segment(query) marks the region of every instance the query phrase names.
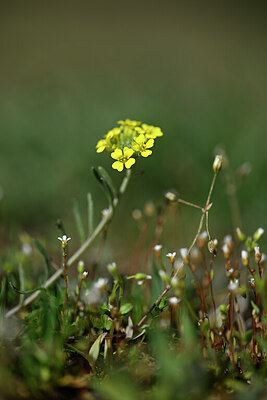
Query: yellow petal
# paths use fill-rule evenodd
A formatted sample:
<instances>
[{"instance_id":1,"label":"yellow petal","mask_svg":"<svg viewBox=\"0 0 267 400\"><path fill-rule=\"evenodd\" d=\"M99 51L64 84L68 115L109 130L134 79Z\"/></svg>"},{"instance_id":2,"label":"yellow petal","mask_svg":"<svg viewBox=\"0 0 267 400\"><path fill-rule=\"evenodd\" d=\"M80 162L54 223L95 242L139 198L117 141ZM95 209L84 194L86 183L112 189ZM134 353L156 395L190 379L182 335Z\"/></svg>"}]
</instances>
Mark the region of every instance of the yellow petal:
<instances>
[{"instance_id":1,"label":"yellow petal","mask_svg":"<svg viewBox=\"0 0 267 400\"><path fill-rule=\"evenodd\" d=\"M124 147L123 151L124 155L126 158L130 158L134 152L133 150L127 147Z\"/></svg>"},{"instance_id":2,"label":"yellow petal","mask_svg":"<svg viewBox=\"0 0 267 400\"><path fill-rule=\"evenodd\" d=\"M150 148L153 147L154 143L154 140L153 139L149 139L146 144L146 148Z\"/></svg>"},{"instance_id":3,"label":"yellow petal","mask_svg":"<svg viewBox=\"0 0 267 400\"><path fill-rule=\"evenodd\" d=\"M116 150L115 148L115 151L111 153L111 156L112 158L117 160L121 158L122 156L122 150L117 148Z\"/></svg>"},{"instance_id":4,"label":"yellow petal","mask_svg":"<svg viewBox=\"0 0 267 400\"><path fill-rule=\"evenodd\" d=\"M144 150L146 151L142 151L141 154L143 157L147 157L152 154L152 151L150 150Z\"/></svg>"},{"instance_id":5,"label":"yellow petal","mask_svg":"<svg viewBox=\"0 0 267 400\"><path fill-rule=\"evenodd\" d=\"M135 139L136 142L140 145L144 144L145 142L145 137L142 133L141 135L137 136Z\"/></svg>"},{"instance_id":6,"label":"yellow petal","mask_svg":"<svg viewBox=\"0 0 267 400\"><path fill-rule=\"evenodd\" d=\"M140 151L140 147L137 143L133 142L132 143L132 149L137 152Z\"/></svg>"},{"instance_id":7,"label":"yellow petal","mask_svg":"<svg viewBox=\"0 0 267 400\"><path fill-rule=\"evenodd\" d=\"M112 164L112 168L118 170L120 172L122 171L124 166L122 162L116 161Z\"/></svg>"},{"instance_id":8,"label":"yellow petal","mask_svg":"<svg viewBox=\"0 0 267 400\"><path fill-rule=\"evenodd\" d=\"M137 161L133 158L131 158L125 162L125 166L127 169L131 168L131 166Z\"/></svg>"},{"instance_id":9,"label":"yellow petal","mask_svg":"<svg viewBox=\"0 0 267 400\"><path fill-rule=\"evenodd\" d=\"M105 145L103 146L98 147L96 151L98 152L96 153L100 153L104 151L106 146Z\"/></svg>"}]
</instances>

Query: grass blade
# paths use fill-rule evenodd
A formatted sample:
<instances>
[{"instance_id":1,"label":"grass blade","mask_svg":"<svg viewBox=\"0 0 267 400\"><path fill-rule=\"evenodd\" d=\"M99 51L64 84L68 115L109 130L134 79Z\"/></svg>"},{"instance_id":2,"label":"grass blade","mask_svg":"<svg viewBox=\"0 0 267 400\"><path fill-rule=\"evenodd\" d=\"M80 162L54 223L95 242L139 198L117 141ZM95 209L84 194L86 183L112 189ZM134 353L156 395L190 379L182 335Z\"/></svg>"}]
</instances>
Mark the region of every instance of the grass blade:
<instances>
[{"instance_id":1,"label":"grass blade","mask_svg":"<svg viewBox=\"0 0 267 400\"><path fill-rule=\"evenodd\" d=\"M80 238L81 244L83 244L85 240L85 232L82 221L77 200L74 200L73 205L73 210L76 223L78 231Z\"/></svg>"}]
</instances>

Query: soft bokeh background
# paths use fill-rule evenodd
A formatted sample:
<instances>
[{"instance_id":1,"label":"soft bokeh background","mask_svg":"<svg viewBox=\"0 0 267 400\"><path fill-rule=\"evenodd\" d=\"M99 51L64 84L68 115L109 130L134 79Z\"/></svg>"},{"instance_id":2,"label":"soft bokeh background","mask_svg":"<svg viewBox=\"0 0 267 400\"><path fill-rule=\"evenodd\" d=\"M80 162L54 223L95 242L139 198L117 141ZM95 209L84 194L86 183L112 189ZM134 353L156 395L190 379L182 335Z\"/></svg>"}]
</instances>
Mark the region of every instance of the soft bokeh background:
<instances>
[{"instance_id":1,"label":"soft bokeh background","mask_svg":"<svg viewBox=\"0 0 267 400\"><path fill-rule=\"evenodd\" d=\"M149 199L160 205L164 189L176 188L182 197L195 202L204 202L212 175L211 165L215 146L223 143L234 170L246 160L252 164L252 173L241 186L239 193L243 221L248 233L261 225L266 228L267 196L266 173L267 84L266 11L264 2L241 2L157 1L133 2L81 1L22 1L0 2L0 184L3 197L0 203L1 224L6 228L24 230L31 234L51 239L57 236L55 221L59 216L63 219L71 235L75 236L72 212L73 198L78 199L82 213L86 216L86 194L91 191L95 199L97 217L106 205L101 192L90 171L91 166L102 165L111 170L110 158L105 154L97 155L94 148L97 140L116 124L117 119L132 118L160 126L166 135L157 142L153 157L139 162L135 168L136 175L115 218L111 238L118 244L137 236L137 229L130 216L133 209L140 207ZM211 228L218 236L232 229L224 186L219 182L214 193L214 206L211 216ZM186 229L185 239L177 243L177 247L186 245L199 216L194 210L188 210L184 222ZM113 177L119 183L121 176L114 170ZM170 244L175 247L175 238L171 237ZM146 174L137 174L144 169Z\"/></svg>"}]
</instances>

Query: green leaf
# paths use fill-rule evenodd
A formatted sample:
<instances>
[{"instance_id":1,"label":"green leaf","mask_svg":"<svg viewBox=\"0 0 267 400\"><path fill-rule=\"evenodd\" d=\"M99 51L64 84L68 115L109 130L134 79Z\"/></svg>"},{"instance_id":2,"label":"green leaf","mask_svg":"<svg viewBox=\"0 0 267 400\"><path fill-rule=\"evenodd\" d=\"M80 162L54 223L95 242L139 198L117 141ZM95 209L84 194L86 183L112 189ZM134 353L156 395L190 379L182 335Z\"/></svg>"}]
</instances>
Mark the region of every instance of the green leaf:
<instances>
[{"instance_id":1,"label":"green leaf","mask_svg":"<svg viewBox=\"0 0 267 400\"><path fill-rule=\"evenodd\" d=\"M126 304L122 304L120 308L120 313L123 315L127 314L129 312L133 309L133 305L130 303L124 303Z\"/></svg>"},{"instance_id":2,"label":"green leaf","mask_svg":"<svg viewBox=\"0 0 267 400\"><path fill-rule=\"evenodd\" d=\"M253 308L257 314L260 314L260 310L258 306L252 301L254 300L251 300L251 304Z\"/></svg>"},{"instance_id":3,"label":"green leaf","mask_svg":"<svg viewBox=\"0 0 267 400\"><path fill-rule=\"evenodd\" d=\"M31 294L37 291L42 290L46 291L46 288L40 287L30 290L21 290L15 287L11 281L9 281L9 283L12 289L18 293L21 294Z\"/></svg>"},{"instance_id":4,"label":"green leaf","mask_svg":"<svg viewBox=\"0 0 267 400\"><path fill-rule=\"evenodd\" d=\"M113 205L114 195L112 190L108 183L99 171L99 166L97 169L93 167L92 166L92 170L95 177L104 191L105 194L110 205L113 207Z\"/></svg>"},{"instance_id":5,"label":"green leaf","mask_svg":"<svg viewBox=\"0 0 267 400\"><path fill-rule=\"evenodd\" d=\"M76 223L78 231L80 238L81 244L84 243L85 239L85 233L82 221L77 200L74 199L73 204L73 210Z\"/></svg>"},{"instance_id":6,"label":"green leaf","mask_svg":"<svg viewBox=\"0 0 267 400\"><path fill-rule=\"evenodd\" d=\"M99 174L100 174L110 188L113 194L113 198L117 197L117 191L110 176L106 170L101 166L99 166L98 169Z\"/></svg>"},{"instance_id":7,"label":"green leaf","mask_svg":"<svg viewBox=\"0 0 267 400\"><path fill-rule=\"evenodd\" d=\"M88 232L90 236L93 232L94 228L94 205L91 193L89 193L87 194L88 208Z\"/></svg>"},{"instance_id":8,"label":"green leaf","mask_svg":"<svg viewBox=\"0 0 267 400\"><path fill-rule=\"evenodd\" d=\"M251 341L253 334L253 330L251 329L245 332L247 333L244 334L242 338L242 342L243 344L247 344Z\"/></svg>"},{"instance_id":9,"label":"green leaf","mask_svg":"<svg viewBox=\"0 0 267 400\"><path fill-rule=\"evenodd\" d=\"M107 334L107 332L105 332L98 336L98 337L93 344L90 349L89 354L89 361L91 365L95 365L96 362L98 358L100 350L100 347Z\"/></svg>"}]
</instances>

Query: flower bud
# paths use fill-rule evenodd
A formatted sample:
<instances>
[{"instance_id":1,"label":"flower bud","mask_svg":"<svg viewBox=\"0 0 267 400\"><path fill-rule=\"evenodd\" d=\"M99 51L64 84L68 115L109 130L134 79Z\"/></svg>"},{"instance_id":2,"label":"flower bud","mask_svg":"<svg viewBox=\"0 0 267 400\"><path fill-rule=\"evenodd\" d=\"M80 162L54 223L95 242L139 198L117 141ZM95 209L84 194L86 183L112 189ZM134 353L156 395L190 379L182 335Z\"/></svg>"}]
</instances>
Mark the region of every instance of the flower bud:
<instances>
[{"instance_id":1,"label":"flower bud","mask_svg":"<svg viewBox=\"0 0 267 400\"><path fill-rule=\"evenodd\" d=\"M80 260L77 267L79 275L80 274L82 274L84 270L84 261Z\"/></svg>"},{"instance_id":2,"label":"flower bud","mask_svg":"<svg viewBox=\"0 0 267 400\"><path fill-rule=\"evenodd\" d=\"M253 237L255 241L257 241L261 238L264 233L264 229L260 227L260 229L259 227L255 233L254 233Z\"/></svg>"},{"instance_id":3,"label":"flower bud","mask_svg":"<svg viewBox=\"0 0 267 400\"><path fill-rule=\"evenodd\" d=\"M221 170L222 166L222 155L216 155L213 163L213 169L215 173L217 173Z\"/></svg>"},{"instance_id":4,"label":"flower bud","mask_svg":"<svg viewBox=\"0 0 267 400\"><path fill-rule=\"evenodd\" d=\"M153 249L155 253L156 257L160 258L161 255L162 245L155 245Z\"/></svg>"},{"instance_id":5,"label":"flower bud","mask_svg":"<svg viewBox=\"0 0 267 400\"><path fill-rule=\"evenodd\" d=\"M260 262L261 260L261 255L262 257L260 250L261 249L257 246L255 247L254 248L255 256L255 260L256 262Z\"/></svg>"},{"instance_id":6,"label":"flower bud","mask_svg":"<svg viewBox=\"0 0 267 400\"><path fill-rule=\"evenodd\" d=\"M160 277L164 283L168 284L170 283L170 279L168 275L165 271L161 269L160 271L159 269L159 273L158 271Z\"/></svg>"},{"instance_id":7,"label":"flower bud","mask_svg":"<svg viewBox=\"0 0 267 400\"><path fill-rule=\"evenodd\" d=\"M117 266L115 262L113 262L109 264L108 263L107 268L108 272L114 277L116 277L118 272L118 270Z\"/></svg>"},{"instance_id":8,"label":"flower bud","mask_svg":"<svg viewBox=\"0 0 267 400\"><path fill-rule=\"evenodd\" d=\"M205 231L203 232L199 235L198 242L199 249L200 248L204 248L206 245L208 237L208 233Z\"/></svg>"},{"instance_id":9,"label":"flower bud","mask_svg":"<svg viewBox=\"0 0 267 400\"><path fill-rule=\"evenodd\" d=\"M236 229L236 233L238 238L241 242L245 241L246 237L246 236L241 230L238 226Z\"/></svg>"},{"instance_id":10,"label":"flower bud","mask_svg":"<svg viewBox=\"0 0 267 400\"><path fill-rule=\"evenodd\" d=\"M248 252L246 250L242 250L241 253L241 259L244 266L247 267L249 263L249 259Z\"/></svg>"},{"instance_id":11,"label":"flower bud","mask_svg":"<svg viewBox=\"0 0 267 400\"><path fill-rule=\"evenodd\" d=\"M184 263L187 264L189 264L189 262L188 249L186 248L181 248L180 250L180 254Z\"/></svg>"}]
</instances>

